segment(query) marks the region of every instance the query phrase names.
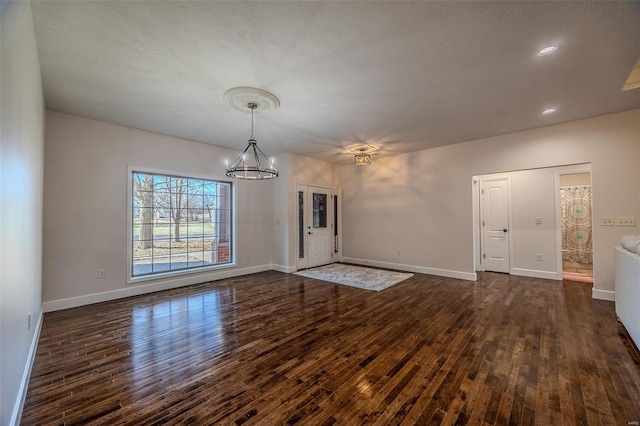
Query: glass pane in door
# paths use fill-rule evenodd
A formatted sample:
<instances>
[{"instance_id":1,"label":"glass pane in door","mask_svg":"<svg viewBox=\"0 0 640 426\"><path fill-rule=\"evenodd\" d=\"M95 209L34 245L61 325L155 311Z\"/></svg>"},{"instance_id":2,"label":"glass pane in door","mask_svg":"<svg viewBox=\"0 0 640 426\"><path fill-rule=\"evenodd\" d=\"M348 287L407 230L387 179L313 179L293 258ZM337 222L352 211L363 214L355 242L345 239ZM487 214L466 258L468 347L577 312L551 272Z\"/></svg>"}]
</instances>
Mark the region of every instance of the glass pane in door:
<instances>
[{"instance_id":1,"label":"glass pane in door","mask_svg":"<svg viewBox=\"0 0 640 426\"><path fill-rule=\"evenodd\" d=\"M327 228L327 195L325 194L313 193L313 228Z\"/></svg>"}]
</instances>

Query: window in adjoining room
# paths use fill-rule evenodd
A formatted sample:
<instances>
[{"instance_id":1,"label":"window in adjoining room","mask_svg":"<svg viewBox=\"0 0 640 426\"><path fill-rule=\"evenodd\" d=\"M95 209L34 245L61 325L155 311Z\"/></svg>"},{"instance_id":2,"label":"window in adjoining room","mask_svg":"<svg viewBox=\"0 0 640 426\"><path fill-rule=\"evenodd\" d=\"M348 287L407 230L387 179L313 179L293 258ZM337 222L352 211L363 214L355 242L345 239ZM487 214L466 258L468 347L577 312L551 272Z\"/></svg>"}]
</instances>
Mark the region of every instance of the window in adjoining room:
<instances>
[{"instance_id":1,"label":"window in adjoining room","mask_svg":"<svg viewBox=\"0 0 640 426\"><path fill-rule=\"evenodd\" d=\"M232 184L227 182L153 173L133 171L131 191L131 278L138 278L181 271L188 271L233 263L232 218Z\"/></svg>"}]
</instances>

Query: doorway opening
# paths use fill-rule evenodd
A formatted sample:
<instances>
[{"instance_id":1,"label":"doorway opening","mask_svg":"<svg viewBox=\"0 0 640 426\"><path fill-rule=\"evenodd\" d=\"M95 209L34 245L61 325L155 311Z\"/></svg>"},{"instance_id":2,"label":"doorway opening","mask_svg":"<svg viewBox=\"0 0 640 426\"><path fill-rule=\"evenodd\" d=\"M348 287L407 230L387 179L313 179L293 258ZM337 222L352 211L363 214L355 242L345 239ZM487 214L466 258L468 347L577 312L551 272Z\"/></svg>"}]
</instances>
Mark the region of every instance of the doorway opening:
<instances>
[{"instance_id":1,"label":"doorway opening","mask_svg":"<svg viewBox=\"0 0 640 426\"><path fill-rule=\"evenodd\" d=\"M592 198L591 175L589 170L581 172L559 174L560 220L562 271L562 276L564 280L593 283L593 241Z\"/></svg>"}]
</instances>

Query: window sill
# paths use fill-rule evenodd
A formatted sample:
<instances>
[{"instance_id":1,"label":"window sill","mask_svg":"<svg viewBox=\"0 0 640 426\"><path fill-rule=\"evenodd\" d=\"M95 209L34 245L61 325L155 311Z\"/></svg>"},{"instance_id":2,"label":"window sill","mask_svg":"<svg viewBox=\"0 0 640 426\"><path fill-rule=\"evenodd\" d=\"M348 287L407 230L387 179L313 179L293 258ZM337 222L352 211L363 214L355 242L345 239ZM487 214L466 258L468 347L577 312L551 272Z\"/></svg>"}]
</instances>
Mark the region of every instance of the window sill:
<instances>
[{"instance_id":1,"label":"window sill","mask_svg":"<svg viewBox=\"0 0 640 426\"><path fill-rule=\"evenodd\" d=\"M133 277L129 276L127 279L127 284L134 284L143 283L151 281L161 280L167 278L177 278L181 277L207 273L236 267L238 266L236 262L222 264L183 270L171 271L155 273L150 275L146 275L138 277Z\"/></svg>"}]
</instances>

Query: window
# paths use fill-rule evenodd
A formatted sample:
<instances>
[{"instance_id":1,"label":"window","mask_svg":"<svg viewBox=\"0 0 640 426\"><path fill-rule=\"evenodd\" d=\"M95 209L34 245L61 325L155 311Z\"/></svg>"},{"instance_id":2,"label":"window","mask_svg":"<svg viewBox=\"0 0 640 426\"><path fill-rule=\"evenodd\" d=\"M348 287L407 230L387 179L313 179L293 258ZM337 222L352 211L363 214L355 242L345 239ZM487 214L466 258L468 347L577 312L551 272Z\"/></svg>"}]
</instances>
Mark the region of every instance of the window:
<instances>
[{"instance_id":1,"label":"window","mask_svg":"<svg viewBox=\"0 0 640 426\"><path fill-rule=\"evenodd\" d=\"M231 183L193 178L133 171L132 175L131 232L132 237L131 278L137 278L170 272L196 269L232 263L233 259L232 252L232 198Z\"/></svg>"}]
</instances>

